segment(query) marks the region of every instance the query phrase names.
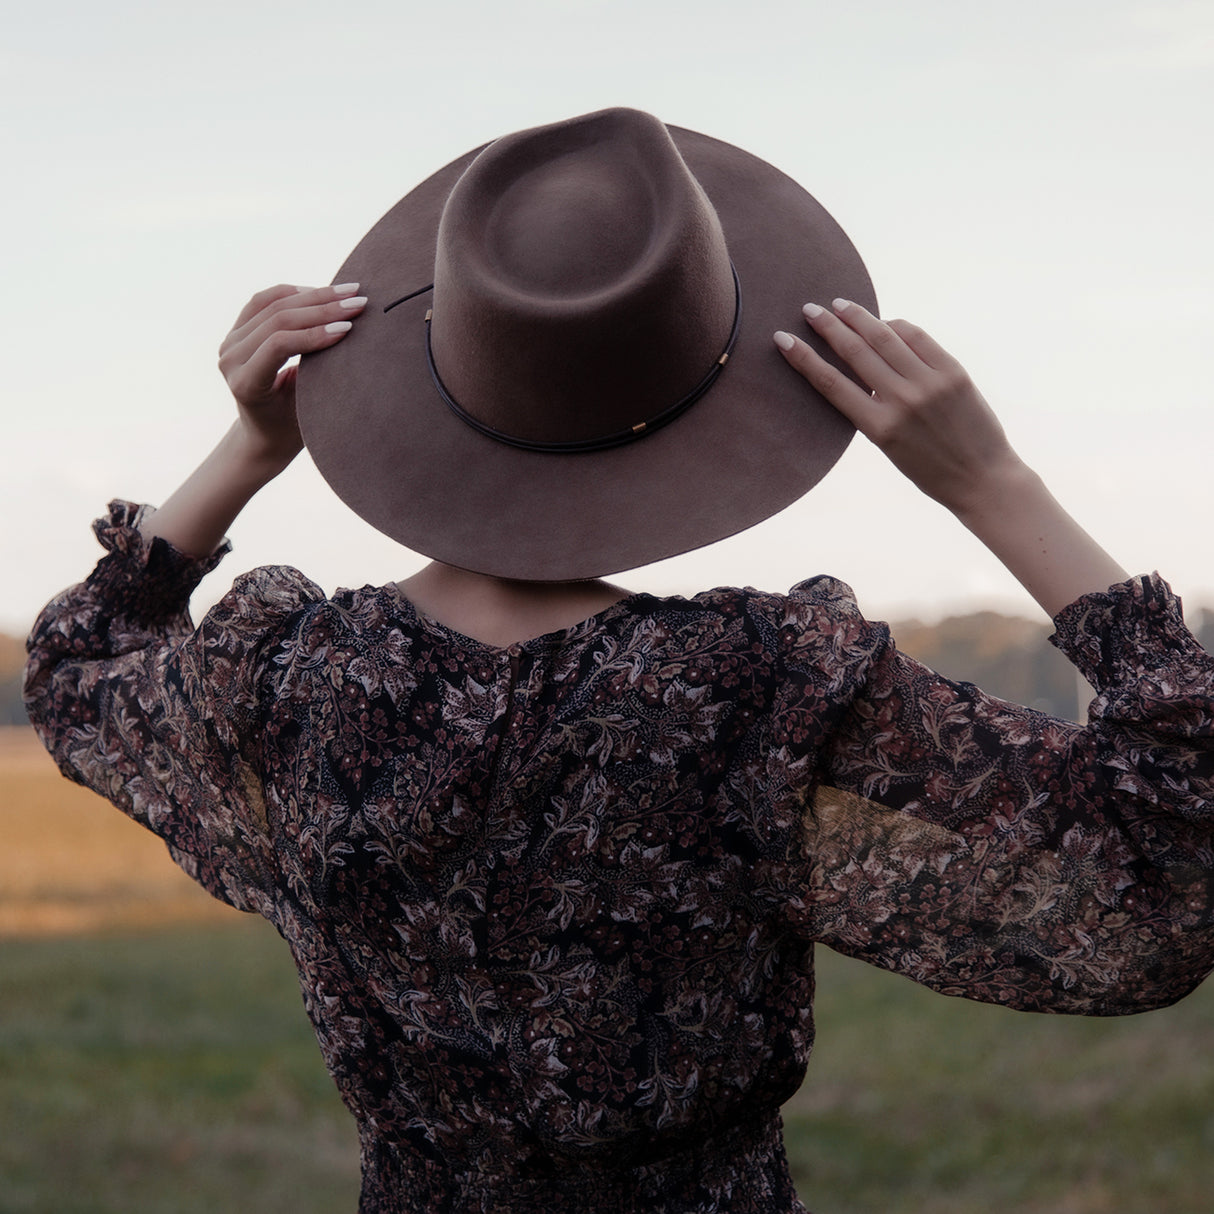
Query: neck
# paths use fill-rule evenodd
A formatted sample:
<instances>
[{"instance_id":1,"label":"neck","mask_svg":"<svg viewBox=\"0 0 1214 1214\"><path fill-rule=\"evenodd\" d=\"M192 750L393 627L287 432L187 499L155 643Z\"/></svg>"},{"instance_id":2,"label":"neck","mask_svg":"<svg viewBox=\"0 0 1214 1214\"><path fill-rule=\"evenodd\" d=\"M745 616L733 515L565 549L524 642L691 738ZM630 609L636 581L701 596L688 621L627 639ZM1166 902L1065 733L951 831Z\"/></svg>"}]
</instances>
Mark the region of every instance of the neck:
<instances>
[{"instance_id":1,"label":"neck","mask_svg":"<svg viewBox=\"0 0 1214 1214\"><path fill-rule=\"evenodd\" d=\"M627 590L602 580L569 582L532 582L493 577L434 562L397 585L418 610L460 633L499 648L573 626L629 595Z\"/></svg>"}]
</instances>

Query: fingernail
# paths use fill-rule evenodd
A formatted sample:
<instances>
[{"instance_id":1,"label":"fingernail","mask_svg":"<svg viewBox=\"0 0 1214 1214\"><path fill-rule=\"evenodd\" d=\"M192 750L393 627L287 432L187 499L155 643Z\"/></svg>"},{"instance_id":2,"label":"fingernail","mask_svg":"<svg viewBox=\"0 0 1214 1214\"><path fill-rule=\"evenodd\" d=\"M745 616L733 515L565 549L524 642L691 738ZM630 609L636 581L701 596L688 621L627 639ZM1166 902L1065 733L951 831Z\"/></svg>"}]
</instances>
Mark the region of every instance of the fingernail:
<instances>
[{"instance_id":1,"label":"fingernail","mask_svg":"<svg viewBox=\"0 0 1214 1214\"><path fill-rule=\"evenodd\" d=\"M340 299L339 306L346 309L362 308L367 302L367 297L363 296L358 296L350 298Z\"/></svg>"},{"instance_id":2,"label":"fingernail","mask_svg":"<svg viewBox=\"0 0 1214 1214\"><path fill-rule=\"evenodd\" d=\"M338 285L334 285L332 289L339 294L347 295L352 294L358 290L360 284L356 282Z\"/></svg>"},{"instance_id":3,"label":"fingernail","mask_svg":"<svg viewBox=\"0 0 1214 1214\"><path fill-rule=\"evenodd\" d=\"M832 305L835 311L841 311L851 306L852 306L851 301L843 298L837 298L832 301Z\"/></svg>"},{"instance_id":4,"label":"fingernail","mask_svg":"<svg viewBox=\"0 0 1214 1214\"><path fill-rule=\"evenodd\" d=\"M777 331L774 335L774 340L776 344L781 350L788 351L792 350L795 344L795 340L789 333L782 331Z\"/></svg>"},{"instance_id":5,"label":"fingernail","mask_svg":"<svg viewBox=\"0 0 1214 1214\"><path fill-rule=\"evenodd\" d=\"M332 334L348 332L352 327L352 322L348 321L337 321L326 324L324 327L325 332Z\"/></svg>"},{"instance_id":6,"label":"fingernail","mask_svg":"<svg viewBox=\"0 0 1214 1214\"><path fill-rule=\"evenodd\" d=\"M825 310L820 306L812 302L807 302L803 307L802 311L806 318L811 320L821 315Z\"/></svg>"}]
</instances>

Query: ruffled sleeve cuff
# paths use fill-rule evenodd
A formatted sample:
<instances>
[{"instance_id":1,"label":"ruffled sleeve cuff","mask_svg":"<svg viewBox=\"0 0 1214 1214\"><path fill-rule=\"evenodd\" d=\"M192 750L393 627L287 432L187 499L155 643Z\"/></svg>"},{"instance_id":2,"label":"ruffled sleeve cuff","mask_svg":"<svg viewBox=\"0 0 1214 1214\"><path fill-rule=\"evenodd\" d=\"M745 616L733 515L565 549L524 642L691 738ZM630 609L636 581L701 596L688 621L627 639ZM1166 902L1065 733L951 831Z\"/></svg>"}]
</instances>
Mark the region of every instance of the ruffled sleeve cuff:
<instances>
[{"instance_id":1,"label":"ruffled sleeve cuff","mask_svg":"<svg viewBox=\"0 0 1214 1214\"><path fill-rule=\"evenodd\" d=\"M110 503L108 515L95 521L92 529L107 553L98 564L88 583L93 592L120 608L125 617L146 624L156 624L181 616L192 593L204 576L213 570L231 549L226 539L217 550L205 557L193 557L179 551L161 537L148 540L140 530L140 523L154 512L153 508L115 499Z\"/></svg>"},{"instance_id":2,"label":"ruffled sleeve cuff","mask_svg":"<svg viewBox=\"0 0 1214 1214\"><path fill-rule=\"evenodd\" d=\"M1071 659L1090 684L1100 692L1150 674L1166 670L1204 652L1184 624L1180 600L1157 572L1111 586L1108 591L1089 593L1067 606L1055 618L1056 631L1050 640Z\"/></svg>"},{"instance_id":3,"label":"ruffled sleeve cuff","mask_svg":"<svg viewBox=\"0 0 1214 1214\"><path fill-rule=\"evenodd\" d=\"M1117 757L1108 761L1118 770L1117 787L1156 802L1165 787L1172 811L1206 818L1214 801L1214 660L1183 624L1180 601L1156 573L1114 586L1107 592L1085 596L1059 613L1055 641L1099 692L1088 708L1088 722L1108 739Z\"/></svg>"}]
</instances>

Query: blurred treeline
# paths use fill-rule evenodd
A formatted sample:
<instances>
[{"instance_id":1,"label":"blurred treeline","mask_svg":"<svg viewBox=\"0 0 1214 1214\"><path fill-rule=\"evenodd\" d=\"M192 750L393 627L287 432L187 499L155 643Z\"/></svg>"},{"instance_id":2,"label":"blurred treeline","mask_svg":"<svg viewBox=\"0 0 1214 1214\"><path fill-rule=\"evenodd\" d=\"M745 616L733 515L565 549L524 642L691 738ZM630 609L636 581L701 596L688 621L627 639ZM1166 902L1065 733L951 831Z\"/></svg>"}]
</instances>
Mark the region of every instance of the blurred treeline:
<instances>
[{"instance_id":1,"label":"blurred treeline","mask_svg":"<svg viewBox=\"0 0 1214 1214\"><path fill-rule=\"evenodd\" d=\"M913 621L891 625L899 648L950 679L967 681L994 695L1068 720L1083 721L1092 692L1049 639L1053 631L1052 624L986 611L946 618L930 626ZM1187 614L1187 622L1205 649L1214 652L1214 611L1200 608Z\"/></svg>"},{"instance_id":2,"label":"blurred treeline","mask_svg":"<svg viewBox=\"0 0 1214 1214\"><path fill-rule=\"evenodd\" d=\"M22 702L21 689L22 674L25 658L24 642L0 632L0 725L14 725L28 723Z\"/></svg>"},{"instance_id":3,"label":"blurred treeline","mask_svg":"<svg viewBox=\"0 0 1214 1214\"><path fill-rule=\"evenodd\" d=\"M1081 686L1072 667L1048 641L1052 630L1050 624L988 611L948 617L932 625L909 620L891 625L897 644L904 651L949 678L968 681L1001 698L1033 707L1050 714L1077 721L1083 716L1089 691ZM0 633L0 726L24 724L27 720L21 700L21 674L25 655L23 641ZM1188 622L1204 646L1214 653L1214 611L1201 608L1189 613Z\"/></svg>"}]
</instances>

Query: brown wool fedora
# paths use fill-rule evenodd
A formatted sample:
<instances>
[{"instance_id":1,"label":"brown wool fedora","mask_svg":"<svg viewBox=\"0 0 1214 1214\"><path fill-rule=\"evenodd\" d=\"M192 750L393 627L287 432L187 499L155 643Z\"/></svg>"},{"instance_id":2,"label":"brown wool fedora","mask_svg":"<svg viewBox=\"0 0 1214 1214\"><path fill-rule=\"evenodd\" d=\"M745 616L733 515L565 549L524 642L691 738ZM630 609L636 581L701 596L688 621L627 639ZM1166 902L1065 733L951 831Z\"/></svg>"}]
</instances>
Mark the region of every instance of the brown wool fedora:
<instances>
[{"instance_id":1,"label":"brown wool fedora","mask_svg":"<svg viewBox=\"0 0 1214 1214\"><path fill-rule=\"evenodd\" d=\"M771 341L776 328L802 332L800 304L843 296L876 311L872 285L854 246L826 211L785 173L736 147L629 109L612 109L505 136L450 163L407 194L363 238L333 281L358 281L370 302L347 339L302 361L297 390L300 427L315 464L339 497L374 527L424 555L470 570L521 579L570 580L612 574L707 544L766 519L808 491L839 458L854 432L850 424L786 365Z\"/></svg>"}]
</instances>

